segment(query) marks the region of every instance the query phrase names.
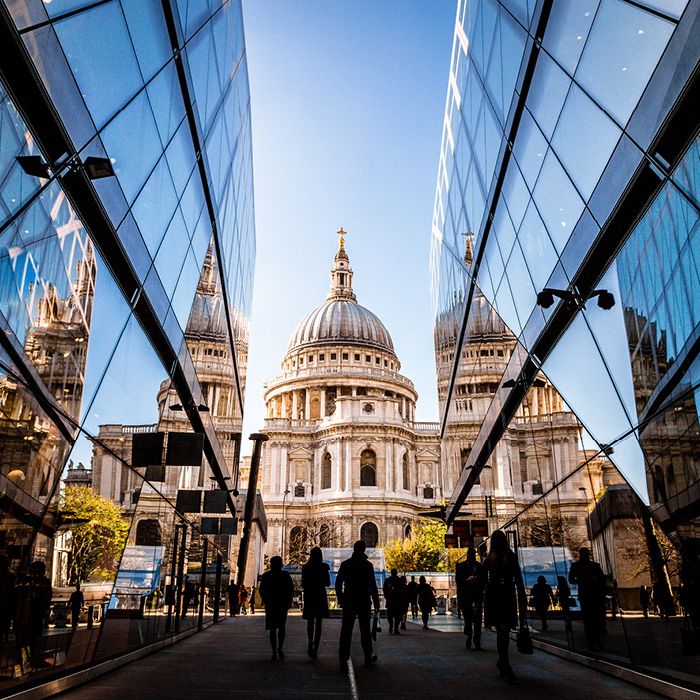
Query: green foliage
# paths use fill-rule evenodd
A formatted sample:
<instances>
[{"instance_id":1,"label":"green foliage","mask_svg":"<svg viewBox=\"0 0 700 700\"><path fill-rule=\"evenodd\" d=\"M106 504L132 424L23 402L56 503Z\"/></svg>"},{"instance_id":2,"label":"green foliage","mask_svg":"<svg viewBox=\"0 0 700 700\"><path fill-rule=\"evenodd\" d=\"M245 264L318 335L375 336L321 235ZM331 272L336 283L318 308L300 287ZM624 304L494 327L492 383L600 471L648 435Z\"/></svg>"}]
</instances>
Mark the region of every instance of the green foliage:
<instances>
[{"instance_id":1,"label":"green foliage","mask_svg":"<svg viewBox=\"0 0 700 700\"><path fill-rule=\"evenodd\" d=\"M384 551L387 570L394 568L401 572L414 571L426 571L443 572L448 570L449 563L444 544L444 537L446 533L446 527L444 523L428 519L422 519L413 529L411 537L406 539L387 542L384 547Z\"/></svg>"},{"instance_id":2,"label":"green foliage","mask_svg":"<svg viewBox=\"0 0 700 700\"><path fill-rule=\"evenodd\" d=\"M128 522L124 518L121 510L117 505L93 492L90 487L67 487L62 497L59 512L67 521L80 521L71 527L69 567L69 577L71 585L82 584L91 578L107 580L113 577L126 542L129 528Z\"/></svg>"}]
</instances>

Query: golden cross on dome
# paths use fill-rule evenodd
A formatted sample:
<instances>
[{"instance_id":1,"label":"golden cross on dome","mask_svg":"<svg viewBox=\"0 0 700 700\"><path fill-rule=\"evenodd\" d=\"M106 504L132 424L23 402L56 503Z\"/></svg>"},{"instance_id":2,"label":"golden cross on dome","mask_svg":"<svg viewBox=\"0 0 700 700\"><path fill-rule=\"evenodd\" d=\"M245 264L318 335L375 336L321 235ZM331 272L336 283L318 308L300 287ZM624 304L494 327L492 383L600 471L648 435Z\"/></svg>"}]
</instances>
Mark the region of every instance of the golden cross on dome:
<instances>
[{"instance_id":1,"label":"golden cross on dome","mask_svg":"<svg viewBox=\"0 0 700 700\"><path fill-rule=\"evenodd\" d=\"M344 231L343 227L341 225L341 228L336 232L338 236L339 234L340 240L340 249L344 250L344 237L345 235L349 235L349 232Z\"/></svg>"}]
</instances>

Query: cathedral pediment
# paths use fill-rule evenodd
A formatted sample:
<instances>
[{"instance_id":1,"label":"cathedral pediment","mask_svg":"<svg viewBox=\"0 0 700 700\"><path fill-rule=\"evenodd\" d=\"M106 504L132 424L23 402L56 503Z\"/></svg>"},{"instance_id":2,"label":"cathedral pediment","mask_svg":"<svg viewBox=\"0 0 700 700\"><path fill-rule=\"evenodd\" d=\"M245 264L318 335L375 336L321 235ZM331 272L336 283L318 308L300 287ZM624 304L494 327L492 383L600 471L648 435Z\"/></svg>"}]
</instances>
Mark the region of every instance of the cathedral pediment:
<instances>
[{"instance_id":1,"label":"cathedral pediment","mask_svg":"<svg viewBox=\"0 0 700 700\"><path fill-rule=\"evenodd\" d=\"M310 458L313 453L311 449L303 445L295 445L289 448L288 455L290 458L305 459Z\"/></svg>"},{"instance_id":2,"label":"cathedral pediment","mask_svg":"<svg viewBox=\"0 0 700 700\"><path fill-rule=\"evenodd\" d=\"M417 459L436 459L440 456L438 451L431 448L423 448L417 450L416 455Z\"/></svg>"}]
</instances>

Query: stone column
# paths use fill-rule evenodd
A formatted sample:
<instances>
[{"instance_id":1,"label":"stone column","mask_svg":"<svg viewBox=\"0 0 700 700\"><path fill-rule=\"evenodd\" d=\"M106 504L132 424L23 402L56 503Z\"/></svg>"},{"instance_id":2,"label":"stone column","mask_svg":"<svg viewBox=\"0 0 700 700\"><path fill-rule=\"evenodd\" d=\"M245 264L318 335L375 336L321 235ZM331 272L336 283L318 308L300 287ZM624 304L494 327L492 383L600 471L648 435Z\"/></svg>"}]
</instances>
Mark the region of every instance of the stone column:
<instances>
[{"instance_id":1,"label":"stone column","mask_svg":"<svg viewBox=\"0 0 700 700\"><path fill-rule=\"evenodd\" d=\"M326 388L322 387L320 390L320 418L322 419L326 417Z\"/></svg>"},{"instance_id":2,"label":"stone column","mask_svg":"<svg viewBox=\"0 0 700 700\"><path fill-rule=\"evenodd\" d=\"M287 397L285 392L281 396L281 416L279 417L286 419L287 417Z\"/></svg>"},{"instance_id":3,"label":"stone column","mask_svg":"<svg viewBox=\"0 0 700 700\"><path fill-rule=\"evenodd\" d=\"M335 443L333 452L334 452L332 459L332 477L331 486L333 491L337 491L340 490L341 459L342 454L341 449L341 439L338 439Z\"/></svg>"},{"instance_id":4,"label":"stone column","mask_svg":"<svg viewBox=\"0 0 700 700\"><path fill-rule=\"evenodd\" d=\"M392 454L392 448L391 443L387 442L385 446L385 473L386 485L385 487L386 491L390 491L395 490L394 482L392 477L393 473Z\"/></svg>"},{"instance_id":5,"label":"stone column","mask_svg":"<svg viewBox=\"0 0 700 700\"><path fill-rule=\"evenodd\" d=\"M288 469L289 471L288 458L288 449L286 445L282 445L280 451L280 475L281 481L278 493L282 495L288 486L289 480Z\"/></svg>"},{"instance_id":6,"label":"stone column","mask_svg":"<svg viewBox=\"0 0 700 700\"><path fill-rule=\"evenodd\" d=\"M352 490L352 478L353 474L352 457L352 442L349 438L345 443L345 450L346 454L345 465L345 483L344 490L348 492Z\"/></svg>"},{"instance_id":7,"label":"stone column","mask_svg":"<svg viewBox=\"0 0 700 700\"><path fill-rule=\"evenodd\" d=\"M406 397L402 395L401 400L401 413L402 417L406 420L408 420L407 410Z\"/></svg>"},{"instance_id":8,"label":"stone column","mask_svg":"<svg viewBox=\"0 0 700 700\"><path fill-rule=\"evenodd\" d=\"M292 390L292 419L294 420L298 419L298 390Z\"/></svg>"},{"instance_id":9,"label":"stone column","mask_svg":"<svg viewBox=\"0 0 700 700\"><path fill-rule=\"evenodd\" d=\"M311 394L311 390L307 387L305 394L305 412L304 416L306 421L310 420L310 414Z\"/></svg>"}]
</instances>

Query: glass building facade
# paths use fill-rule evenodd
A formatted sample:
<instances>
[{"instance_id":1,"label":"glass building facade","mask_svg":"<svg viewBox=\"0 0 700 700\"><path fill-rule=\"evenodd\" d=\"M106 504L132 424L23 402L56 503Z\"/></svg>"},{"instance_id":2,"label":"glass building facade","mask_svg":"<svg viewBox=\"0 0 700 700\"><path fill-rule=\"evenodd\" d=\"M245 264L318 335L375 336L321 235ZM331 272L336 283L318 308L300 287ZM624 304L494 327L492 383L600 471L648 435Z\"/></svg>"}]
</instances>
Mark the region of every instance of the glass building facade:
<instances>
[{"instance_id":1,"label":"glass building facade","mask_svg":"<svg viewBox=\"0 0 700 700\"><path fill-rule=\"evenodd\" d=\"M137 0L1 0L0 5L0 473L0 696L172 638L215 618L235 547L236 506L231 491L237 484L255 249L250 103L241 3L236 0L170 0L162 3Z\"/></svg>"},{"instance_id":2,"label":"glass building facade","mask_svg":"<svg viewBox=\"0 0 700 700\"><path fill-rule=\"evenodd\" d=\"M458 3L432 229L431 259L443 466L454 484L446 513L454 533L475 544L496 528L505 529L518 552L528 587L542 574L558 596L545 626L531 607L534 638L689 687L700 687L700 356L700 141L697 109L700 48L700 2L689 0L476 0ZM577 579L570 566L585 545L605 573L606 618L593 633L584 624Z\"/></svg>"}]
</instances>

